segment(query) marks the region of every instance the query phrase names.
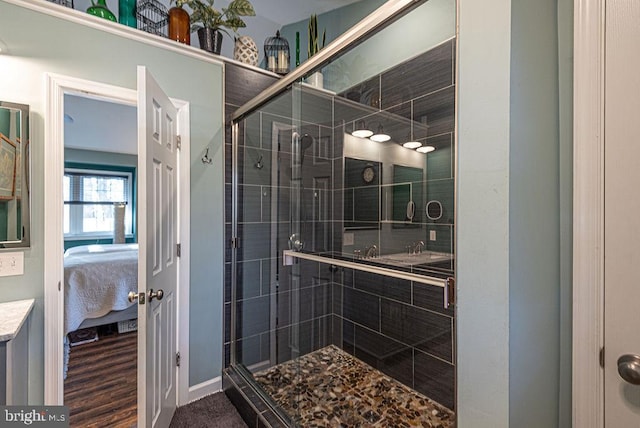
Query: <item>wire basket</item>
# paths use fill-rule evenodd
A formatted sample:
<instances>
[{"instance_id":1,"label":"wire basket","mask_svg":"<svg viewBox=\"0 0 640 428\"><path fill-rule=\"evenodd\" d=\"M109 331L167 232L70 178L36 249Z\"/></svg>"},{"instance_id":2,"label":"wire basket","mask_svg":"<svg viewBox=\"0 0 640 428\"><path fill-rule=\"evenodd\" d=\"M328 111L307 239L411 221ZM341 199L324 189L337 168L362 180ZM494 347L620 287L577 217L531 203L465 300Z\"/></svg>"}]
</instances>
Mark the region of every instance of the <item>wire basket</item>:
<instances>
[{"instance_id":1,"label":"wire basket","mask_svg":"<svg viewBox=\"0 0 640 428\"><path fill-rule=\"evenodd\" d=\"M146 32L164 37L167 37L168 11L166 7L161 3L155 0L143 0L138 3L136 10L137 20L137 28Z\"/></svg>"},{"instance_id":2,"label":"wire basket","mask_svg":"<svg viewBox=\"0 0 640 428\"><path fill-rule=\"evenodd\" d=\"M74 4L73 0L47 0L53 3L57 4L70 8L74 9Z\"/></svg>"}]
</instances>

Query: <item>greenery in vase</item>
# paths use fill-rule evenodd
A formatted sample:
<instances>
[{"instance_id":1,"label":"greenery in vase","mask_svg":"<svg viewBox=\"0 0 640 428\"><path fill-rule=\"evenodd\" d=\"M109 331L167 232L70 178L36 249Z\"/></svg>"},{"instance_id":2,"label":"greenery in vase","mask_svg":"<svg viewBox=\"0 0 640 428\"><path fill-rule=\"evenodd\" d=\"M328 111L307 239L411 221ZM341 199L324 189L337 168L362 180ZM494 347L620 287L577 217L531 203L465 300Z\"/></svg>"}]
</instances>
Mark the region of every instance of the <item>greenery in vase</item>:
<instances>
[{"instance_id":1,"label":"greenery in vase","mask_svg":"<svg viewBox=\"0 0 640 428\"><path fill-rule=\"evenodd\" d=\"M317 53L320 49L324 48L326 39L326 30L323 30L322 37L322 45L323 46L319 47L318 40L318 33L317 16L314 14L312 14L309 20L308 27L308 58L310 58Z\"/></svg>"},{"instance_id":2,"label":"greenery in vase","mask_svg":"<svg viewBox=\"0 0 640 428\"><path fill-rule=\"evenodd\" d=\"M208 28L223 31L228 34L224 27L230 29L235 33L240 28L246 27L245 23L241 17L248 16L255 16L255 11L249 0L232 0L226 8L219 10L214 7L214 0L175 0L177 6L180 7L186 5L190 7L193 13L190 15L191 27L191 33L201 28Z\"/></svg>"}]
</instances>

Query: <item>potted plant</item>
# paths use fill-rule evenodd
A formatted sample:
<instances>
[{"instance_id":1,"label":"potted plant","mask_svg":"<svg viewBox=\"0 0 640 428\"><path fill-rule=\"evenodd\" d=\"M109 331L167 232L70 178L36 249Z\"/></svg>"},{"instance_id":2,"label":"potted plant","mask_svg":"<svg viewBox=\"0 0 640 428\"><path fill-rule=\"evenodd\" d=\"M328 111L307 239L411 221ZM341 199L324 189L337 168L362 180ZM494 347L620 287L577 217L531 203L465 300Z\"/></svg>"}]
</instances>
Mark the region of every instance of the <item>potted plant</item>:
<instances>
[{"instance_id":1,"label":"potted plant","mask_svg":"<svg viewBox=\"0 0 640 428\"><path fill-rule=\"evenodd\" d=\"M308 59L317 53L320 49L324 48L326 39L326 30L323 30L322 39L322 47L319 47L318 40L318 31L317 16L314 14L312 14L309 19L308 28Z\"/></svg>"},{"instance_id":2,"label":"potted plant","mask_svg":"<svg viewBox=\"0 0 640 428\"><path fill-rule=\"evenodd\" d=\"M313 13L309 19L308 28L308 59L309 59L325 46L326 36L326 30L323 30L322 37L322 45L320 48L318 41L318 31L317 16ZM323 87L323 76L321 71L317 71L309 76L307 80L313 86L321 88Z\"/></svg>"},{"instance_id":3,"label":"potted plant","mask_svg":"<svg viewBox=\"0 0 640 428\"><path fill-rule=\"evenodd\" d=\"M220 53L222 38L221 30L230 35L226 29L230 29L235 33L240 28L247 27L241 17L248 16L255 16L255 11L249 0L232 0L228 7L219 10L214 7L214 0L176 0L176 5L180 7L187 4L192 10L190 18L192 32L197 31L200 43L200 47L205 50L218 54Z\"/></svg>"}]
</instances>

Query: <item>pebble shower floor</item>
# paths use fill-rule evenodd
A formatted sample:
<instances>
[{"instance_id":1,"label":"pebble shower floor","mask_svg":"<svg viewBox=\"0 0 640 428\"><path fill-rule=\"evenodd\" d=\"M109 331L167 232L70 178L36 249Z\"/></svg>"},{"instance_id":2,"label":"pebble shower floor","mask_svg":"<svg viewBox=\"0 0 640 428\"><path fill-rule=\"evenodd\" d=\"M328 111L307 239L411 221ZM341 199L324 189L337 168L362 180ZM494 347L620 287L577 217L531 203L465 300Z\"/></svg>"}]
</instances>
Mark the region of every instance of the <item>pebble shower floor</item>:
<instances>
[{"instance_id":1,"label":"pebble shower floor","mask_svg":"<svg viewBox=\"0 0 640 428\"><path fill-rule=\"evenodd\" d=\"M291 415L300 426L307 427L411 427L415 426L439 428L455 428L455 415L451 410L406 386L364 363L335 346L331 345L292 361L286 362L254 374L256 380L281 408Z\"/></svg>"}]
</instances>

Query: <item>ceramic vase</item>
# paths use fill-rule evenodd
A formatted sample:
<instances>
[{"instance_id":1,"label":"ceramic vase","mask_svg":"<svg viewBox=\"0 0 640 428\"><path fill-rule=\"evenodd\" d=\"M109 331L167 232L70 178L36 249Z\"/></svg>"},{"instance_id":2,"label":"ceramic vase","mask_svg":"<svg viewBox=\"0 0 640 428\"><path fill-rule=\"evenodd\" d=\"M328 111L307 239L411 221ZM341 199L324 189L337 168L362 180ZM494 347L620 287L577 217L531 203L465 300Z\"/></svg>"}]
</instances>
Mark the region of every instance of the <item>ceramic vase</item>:
<instances>
[{"instance_id":1,"label":"ceramic vase","mask_svg":"<svg viewBox=\"0 0 640 428\"><path fill-rule=\"evenodd\" d=\"M248 36L241 36L236 38L234 48L234 59L240 62L254 66L257 66L258 62L258 57L259 53L258 48L256 44L252 38Z\"/></svg>"},{"instance_id":2,"label":"ceramic vase","mask_svg":"<svg viewBox=\"0 0 640 428\"><path fill-rule=\"evenodd\" d=\"M322 89L323 87L323 77L322 72L318 71L309 76L306 80L306 82L315 87L318 88Z\"/></svg>"}]
</instances>

